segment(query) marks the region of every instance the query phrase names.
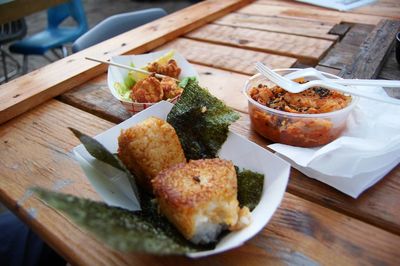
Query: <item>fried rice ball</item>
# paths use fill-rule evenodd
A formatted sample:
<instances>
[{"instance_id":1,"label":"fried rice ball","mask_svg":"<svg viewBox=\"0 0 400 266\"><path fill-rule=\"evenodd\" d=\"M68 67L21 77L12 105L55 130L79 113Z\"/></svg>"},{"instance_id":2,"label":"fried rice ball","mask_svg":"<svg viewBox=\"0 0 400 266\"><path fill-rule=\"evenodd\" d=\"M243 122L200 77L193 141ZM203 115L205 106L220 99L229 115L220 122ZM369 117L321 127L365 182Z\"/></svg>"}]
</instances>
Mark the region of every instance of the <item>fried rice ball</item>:
<instances>
[{"instance_id":1,"label":"fried rice ball","mask_svg":"<svg viewBox=\"0 0 400 266\"><path fill-rule=\"evenodd\" d=\"M122 131L118 139L118 156L131 172L137 175L138 184L146 189L150 192L152 191L151 184L151 180L161 171L177 164L187 162L179 140L174 128L164 120L155 117L151 117L132 127Z\"/></svg>"},{"instance_id":2,"label":"fried rice ball","mask_svg":"<svg viewBox=\"0 0 400 266\"><path fill-rule=\"evenodd\" d=\"M184 237L196 244L204 244L216 241L218 236L223 229L237 230L249 224L251 220L250 212L247 207L240 209L237 197L237 179L234 166L231 161L216 158L212 159L193 160L188 163L178 164L161 172L152 180L153 190L159 204L160 210L177 229L182 233Z\"/></svg>"}]
</instances>

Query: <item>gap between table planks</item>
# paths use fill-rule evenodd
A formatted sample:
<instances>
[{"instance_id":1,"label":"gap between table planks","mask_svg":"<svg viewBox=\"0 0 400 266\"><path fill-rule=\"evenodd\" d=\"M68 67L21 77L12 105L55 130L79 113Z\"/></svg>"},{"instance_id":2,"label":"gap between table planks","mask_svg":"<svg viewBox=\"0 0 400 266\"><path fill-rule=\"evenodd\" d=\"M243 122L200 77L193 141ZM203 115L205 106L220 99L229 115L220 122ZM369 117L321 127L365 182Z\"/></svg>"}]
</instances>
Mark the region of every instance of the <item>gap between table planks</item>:
<instances>
[{"instance_id":1,"label":"gap between table planks","mask_svg":"<svg viewBox=\"0 0 400 266\"><path fill-rule=\"evenodd\" d=\"M207 0L199 3L147 24L127 32L77 53L60 60L0 86L0 124L12 118L29 110L35 106L89 80L105 71L106 66L83 59L85 57L96 57L100 59L108 59L114 55L119 55L129 53L143 53L153 49L175 38L218 18L251 2L250 0L227 0L223 1L211 0Z\"/></svg>"},{"instance_id":2,"label":"gap between table planks","mask_svg":"<svg viewBox=\"0 0 400 266\"><path fill-rule=\"evenodd\" d=\"M252 75L257 73L257 72L254 66L257 61L263 62L274 68L288 68L292 66L297 62L296 58L272 54L233 47L208 43L206 42L192 40L184 38L178 38L170 42L169 42L164 45L157 48L156 50L169 50L173 49L177 51L181 54L188 60L194 63L232 71L239 73Z\"/></svg>"},{"instance_id":3,"label":"gap between table planks","mask_svg":"<svg viewBox=\"0 0 400 266\"><path fill-rule=\"evenodd\" d=\"M313 38L288 34L243 28L239 22L236 27L211 24L207 25L200 28L185 35L185 37L196 40L209 42L243 48L297 58L301 63L310 64L316 64L325 54L334 43L331 41Z\"/></svg>"},{"instance_id":4,"label":"gap between table planks","mask_svg":"<svg viewBox=\"0 0 400 266\"><path fill-rule=\"evenodd\" d=\"M113 126L113 124L83 111L55 100L51 100L15 119L0 126L0 142L2 146L0 150L2 176L0 180L1 200L12 210L26 222L73 265L154 265L207 265L211 264L250 265L268 263L311 264L354 264L360 261L373 264L383 264L400 263L397 248L400 244L400 237L383 230L285 192L284 200L267 227L241 247L218 255L196 260L173 256L160 257L134 253L124 253L111 250L80 229L62 215L48 207L33 197L27 197L17 206L16 204L24 195L27 188L37 185L53 189L58 180L68 178L71 182L58 190L62 192L94 199L98 198L71 155L71 149L79 142L66 127L71 126L83 131L90 135L95 135ZM33 217L28 214L31 209L37 210Z\"/></svg>"},{"instance_id":5,"label":"gap between table planks","mask_svg":"<svg viewBox=\"0 0 400 266\"><path fill-rule=\"evenodd\" d=\"M400 212L396 203L400 201L400 196L398 192L400 188L399 180L400 172L399 166L376 185L364 193L360 198L356 199L351 198L320 182L309 178L297 171L292 169L288 190L289 192L306 198L312 201L322 205L339 211L395 233L400 234ZM233 125L233 130L260 145L264 147L269 143L251 130L250 123L247 113L247 101L242 93L243 85L249 76L221 70L209 67L198 65L194 65L200 76L201 85L208 88L212 94L216 96L233 108L243 113L242 119ZM60 96L59 99L64 102L108 120L118 124L131 116L124 110L123 106L112 96L107 87L106 75L102 75L85 84L70 91Z\"/></svg>"},{"instance_id":6,"label":"gap between table planks","mask_svg":"<svg viewBox=\"0 0 400 266\"><path fill-rule=\"evenodd\" d=\"M336 40L337 36L329 34L330 29L334 27L335 23L329 22L304 20L292 18L285 18L273 16L268 16L268 14L247 14L234 12L212 22L215 24L229 26L237 26L245 28L269 31L272 32L285 33L295 35L318 38L319 39Z\"/></svg>"}]
</instances>

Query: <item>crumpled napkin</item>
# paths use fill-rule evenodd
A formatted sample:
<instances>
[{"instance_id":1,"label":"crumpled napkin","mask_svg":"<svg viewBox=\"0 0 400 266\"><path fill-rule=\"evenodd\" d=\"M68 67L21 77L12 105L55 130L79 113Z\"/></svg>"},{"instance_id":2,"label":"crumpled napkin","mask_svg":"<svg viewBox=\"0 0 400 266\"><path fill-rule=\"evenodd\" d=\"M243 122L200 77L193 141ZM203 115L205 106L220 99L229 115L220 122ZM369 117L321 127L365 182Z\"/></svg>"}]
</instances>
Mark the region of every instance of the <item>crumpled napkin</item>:
<instances>
[{"instance_id":1,"label":"crumpled napkin","mask_svg":"<svg viewBox=\"0 0 400 266\"><path fill-rule=\"evenodd\" d=\"M356 198L364 191L376 183L395 167L400 163L400 106L388 104L362 98L360 98L358 103L349 117L347 123L347 128L338 139L326 145L314 148L304 148L291 146L283 144L274 144L267 146L275 151L280 156L289 162L295 168L312 178L316 179L329 185L354 198ZM378 87L370 87L358 86L360 90L364 90L379 95L386 94L382 88Z\"/></svg>"}]
</instances>

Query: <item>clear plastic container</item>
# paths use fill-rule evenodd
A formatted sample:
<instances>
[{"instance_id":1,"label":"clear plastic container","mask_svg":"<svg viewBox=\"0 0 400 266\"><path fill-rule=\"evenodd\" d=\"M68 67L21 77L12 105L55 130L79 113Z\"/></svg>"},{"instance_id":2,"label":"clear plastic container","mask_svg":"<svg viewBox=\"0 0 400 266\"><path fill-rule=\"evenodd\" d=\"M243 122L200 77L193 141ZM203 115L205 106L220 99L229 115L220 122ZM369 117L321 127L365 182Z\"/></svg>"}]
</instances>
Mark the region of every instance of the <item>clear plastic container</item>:
<instances>
[{"instance_id":1,"label":"clear plastic container","mask_svg":"<svg viewBox=\"0 0 400 266\"><path fill-rule=\"evenodd\" d=\"M260 84L266 85L271 89L275 84L260 74L256 74L247 81L244 88L244 93L248 100L248 109L251 121L252 128L258 133L264 137L272 141L295 146L306 147L314 147L326 144L338 138L346 126L347 119L350 113L358 101L358 97L352 96L351 102L344 108L336 111L325 113L316 114L292 113L274 109L263 105L251 98L249 91L251 88L256 87ZM277 73L284 75L299 69L277 69ZM331 74L323 73L327 78L340 78Z\"/></svg>"}]
</instances>

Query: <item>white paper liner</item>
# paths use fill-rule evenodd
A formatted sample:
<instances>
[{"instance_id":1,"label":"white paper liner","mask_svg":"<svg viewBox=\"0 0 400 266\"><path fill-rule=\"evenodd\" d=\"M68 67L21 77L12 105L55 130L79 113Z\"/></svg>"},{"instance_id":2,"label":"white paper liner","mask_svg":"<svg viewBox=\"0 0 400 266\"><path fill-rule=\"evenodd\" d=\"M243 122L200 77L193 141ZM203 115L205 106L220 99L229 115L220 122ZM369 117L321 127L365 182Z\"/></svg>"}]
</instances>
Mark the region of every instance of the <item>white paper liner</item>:
<instances>
[{"instance_id":1,"label":"white paper liner","mask_svg":"<svg viewBox=\"0 0 400 266\"><path fill-rule=\"evenodd\" d=\"M346 194L356 198L364 191L378 181L383 177L400 162L400 106L383 103L365 99L360 99L358 104L350 115L347 124L347 129L339 138L328 144L320 147L312 148L305 148L297 147L281 144L274 144L268 146L277 152L297 169L308 176L325 183L337 189ZM358 89L381 95L386 93L382 88L372 87L362 87L360 85Z\"/></svg>"}]
</instances>

